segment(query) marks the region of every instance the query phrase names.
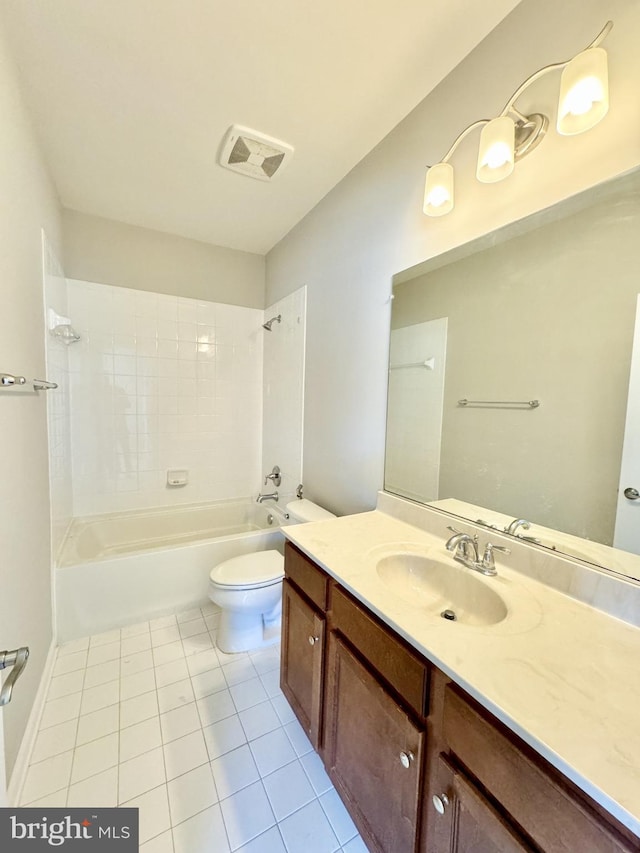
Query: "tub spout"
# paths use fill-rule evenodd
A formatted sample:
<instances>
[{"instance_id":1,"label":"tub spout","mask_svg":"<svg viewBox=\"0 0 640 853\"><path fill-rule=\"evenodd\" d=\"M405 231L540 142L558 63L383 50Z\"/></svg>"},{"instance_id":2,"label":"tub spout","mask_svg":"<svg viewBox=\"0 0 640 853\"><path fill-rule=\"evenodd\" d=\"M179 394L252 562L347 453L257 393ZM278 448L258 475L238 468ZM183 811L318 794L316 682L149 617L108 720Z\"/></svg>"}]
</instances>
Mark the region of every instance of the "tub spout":
<instances>
[{"instance_id":1,"label":"tub spout","mask_svg":"<svg viewBox=\"0 0 640 853\"><path fill-rule=\"evenodd\" d=\"M260 493L257 497L256 502L261 503L267 500L273 500L278 503L278 492L276 491L269 494L264 494Z\"/></svg>"}]
</instances>

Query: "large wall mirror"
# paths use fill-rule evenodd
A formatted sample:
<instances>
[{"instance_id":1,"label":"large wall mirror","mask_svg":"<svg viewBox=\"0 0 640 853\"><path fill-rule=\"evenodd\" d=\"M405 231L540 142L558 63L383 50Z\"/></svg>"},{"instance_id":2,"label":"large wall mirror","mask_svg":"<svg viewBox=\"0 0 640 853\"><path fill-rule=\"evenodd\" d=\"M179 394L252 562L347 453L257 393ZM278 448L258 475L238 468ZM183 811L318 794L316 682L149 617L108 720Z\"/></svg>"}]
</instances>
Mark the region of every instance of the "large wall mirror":
<instances>
[{"instance_id":1,"label":"large wall mirror","mask_svg":"<svg viewBox=\"0 0 640 853\"><path fill-rule=\"evenodd\" d=\"M640 169L593 188L562 203L395 276L390 351L385 490L445 509L501 528L505 518L524 518L533 525L526 533L544 544L640 578L640 557L622 557L619 549L640 554L640 502L618 495L628 399L640 399L640 389L629 385L640 279ZM620 540L616 518L622 506L631 535ZM640 490L640 458L635 479L624 484ZM587 549L585 539L608 547Z\"/></svg>"}]
</instances>

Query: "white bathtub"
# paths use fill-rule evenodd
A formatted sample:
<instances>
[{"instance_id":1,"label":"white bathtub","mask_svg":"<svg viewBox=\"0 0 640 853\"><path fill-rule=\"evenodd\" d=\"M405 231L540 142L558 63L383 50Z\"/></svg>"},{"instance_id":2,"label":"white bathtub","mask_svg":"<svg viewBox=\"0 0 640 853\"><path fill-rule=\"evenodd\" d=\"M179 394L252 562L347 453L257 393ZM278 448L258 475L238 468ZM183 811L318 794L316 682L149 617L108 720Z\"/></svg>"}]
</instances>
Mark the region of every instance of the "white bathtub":
<instances>
[{"instance_id":1,"label":"white bathtub","mask_svg":"<svg viewBox=\"0 0 640 853\"><path fill-rule=\"evenodd\" d=\"M235 556L273 548L282 551L284 538L280 530L281 516L274 503L258 504L248 498L183 507L112 514L74 519L55 569L56 611L58 643L198 605L207 601L209 573L217 563Z\"/></svg>"}]
</instances>

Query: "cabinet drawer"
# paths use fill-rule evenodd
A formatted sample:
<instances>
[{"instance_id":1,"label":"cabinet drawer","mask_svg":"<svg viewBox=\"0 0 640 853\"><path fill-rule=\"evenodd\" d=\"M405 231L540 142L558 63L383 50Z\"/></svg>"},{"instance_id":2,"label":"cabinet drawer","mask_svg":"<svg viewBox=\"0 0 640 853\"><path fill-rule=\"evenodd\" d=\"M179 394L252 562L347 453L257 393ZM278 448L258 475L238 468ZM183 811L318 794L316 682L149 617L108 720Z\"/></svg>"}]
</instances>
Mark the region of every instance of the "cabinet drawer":
<instances>
[{"instance_id":1,"label":"cabinet drawer","mask_svg":"<svg viewBox=\"0 0 640 853\"><path fill-rule=\"evenodd\" d=\"M329 578L320 568L289 542L285 542L285 573L295 584L319 609L325 612L328 606L328 600Z\"/></svg>"},{"instance_id":2,"label":"cabinet drawer","mask_svg":"<svg viewBox=\"0 0 640 853\"><path fill-rule=\"evenodd\" d=\"M377 671L420 716L426 717L428 713L429 691L429 671L427 665L382 624L359 605L340 587L334 586L332 593L331 612L332 625L336 628L366 657L368 661Z\"/></svg>"},{"instance_id":3,"label":"cabinet drawer","mask_svg":"<svg viewBox=\"0 0 640 853\"><path fill-rule=\"evenodd\" d=\"M567 788L544 761L525 745L521 748L512 741L511 736L504 732L461 696L450 684L445 691L444 714L444 737L450 750L545 853L566 853L570 851L588 851L592 853L617 853L633 850L612 827L608 827L593 811Z\"/></svg>"}]
</instances>

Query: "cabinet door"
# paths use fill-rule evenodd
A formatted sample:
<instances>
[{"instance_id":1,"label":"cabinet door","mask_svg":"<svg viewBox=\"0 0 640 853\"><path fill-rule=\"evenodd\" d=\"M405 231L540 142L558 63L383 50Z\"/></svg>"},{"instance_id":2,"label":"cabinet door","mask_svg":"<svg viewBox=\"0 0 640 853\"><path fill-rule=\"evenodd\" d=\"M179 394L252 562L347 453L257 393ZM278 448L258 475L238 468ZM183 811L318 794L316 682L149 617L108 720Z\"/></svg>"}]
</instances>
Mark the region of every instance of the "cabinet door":
<instances>
[{"instance_id":1,"label":"cabinet door","mask_svg":"<svg viewBox=\"0 0 640 853\"><path fill-rule=\"evenodd\" d=\"M438 765L435 778L436 789L428 794L432 801L428 821L428 853L532 853L533 849L508 823L470 781L441 755L438 759Z\"/></svg>"},{"instance_id":2,"label":"cabinet door","mask_svg":"<svg viewBox=\"0 0 640 853\"><path fill-rule=\"evenodd\" d=\"M320 745L320 729L323 680L325 621L302 597L289 581L285 579L283 589L282 641L281 662L281 688L316 750Z\"/></svg>"},{"instance_id":3,"label":"cabinet door","mask_svg":"<svg viewBox=\"0 0 640 853\"><path fill-rule=\"evenodd\" d=\"M417 841L420 787L425 735L371 673L366 669L333 631L329 636L327 668L327 690L325 698L325 762L329 775L361 832L370 850L380 853L414 853Z\"/></svg>"}]
</instances>

